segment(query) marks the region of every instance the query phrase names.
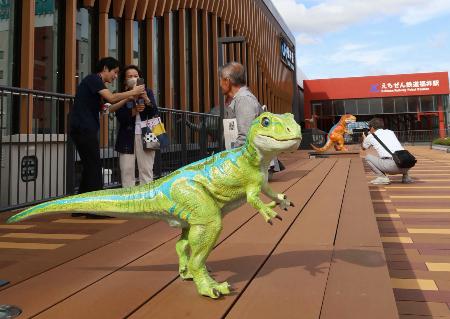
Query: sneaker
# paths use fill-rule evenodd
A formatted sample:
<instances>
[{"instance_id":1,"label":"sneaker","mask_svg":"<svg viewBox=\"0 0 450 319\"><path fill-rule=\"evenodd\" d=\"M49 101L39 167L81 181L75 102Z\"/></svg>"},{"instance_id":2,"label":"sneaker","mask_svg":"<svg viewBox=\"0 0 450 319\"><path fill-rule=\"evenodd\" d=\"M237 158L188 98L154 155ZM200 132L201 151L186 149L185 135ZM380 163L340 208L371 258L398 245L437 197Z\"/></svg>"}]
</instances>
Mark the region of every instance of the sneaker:
<instances>
[{"instance_id":1,"label":"sneaker","mask_svg":"<svg viewBox=\"0 0 450 319\"><path fill-rule=\"evenodd\" d=\"M371 184L378 185L385 185L390 184L390 179L386 176L380 176L370 181Z\"/></svg>"},{"instance_id":2,"label":"sneaker","mask_svg":"<svg viewBox=\"0 0 450 319\"><path fill-rule=\"evenodd\" d=\"M409 184L409 183L413 183L415 181L408 175L404 175L402 178L402 183Z\"/></svg>"}]
</instances>

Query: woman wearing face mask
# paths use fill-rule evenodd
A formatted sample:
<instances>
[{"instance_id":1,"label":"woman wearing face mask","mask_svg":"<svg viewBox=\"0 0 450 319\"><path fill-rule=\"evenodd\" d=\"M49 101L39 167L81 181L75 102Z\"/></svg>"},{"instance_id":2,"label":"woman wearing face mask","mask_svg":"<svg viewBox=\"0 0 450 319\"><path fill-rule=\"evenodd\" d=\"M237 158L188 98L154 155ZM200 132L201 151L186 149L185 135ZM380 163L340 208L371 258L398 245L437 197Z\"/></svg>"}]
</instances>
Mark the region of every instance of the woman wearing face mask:
<instances>
[{"instance_id":1,"label":"woman wearing face mask","mask_svg":"<svg viewBox=\"0 0 450 319\"><path fill-rule=\"evenodd\" d=\"M140 184L144 184L153 180L153 167L155 155L155 150L143 149L141 126L142 127L146 125L145 120L159 116L154 96L152 90L146 87L145 92L131 101L127 101L125 106L114 110L119 123L119 129L115 149L119 154L119 161L121 173L122 186L125 187L135 186L135 162L137 159L139 174L139 180ZM142 78L141 72L137 66L129 65L124 69L122 73L124 81L124 91L130 91L135 87L138 78Z\"/></svg>"}]
</instances>

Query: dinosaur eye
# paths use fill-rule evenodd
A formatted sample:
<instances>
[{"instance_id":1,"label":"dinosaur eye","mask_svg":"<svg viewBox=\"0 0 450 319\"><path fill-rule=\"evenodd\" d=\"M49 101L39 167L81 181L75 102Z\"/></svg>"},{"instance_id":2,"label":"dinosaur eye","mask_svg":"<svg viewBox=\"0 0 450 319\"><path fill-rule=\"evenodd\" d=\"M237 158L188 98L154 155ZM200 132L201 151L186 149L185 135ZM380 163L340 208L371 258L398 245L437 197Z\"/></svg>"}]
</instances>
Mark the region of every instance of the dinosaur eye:
<instances>
[{"instance_id":1,"label":"dinosaur eye","mask_svg":"<svg viewBox=\"0 0 450 319\"><path fill-rule=\"evenodd\" d=\"M270 124L270 119L266 117L264 117L261 122L261 125L264 127L268 127Z\"/></svg>"}]
</instances>

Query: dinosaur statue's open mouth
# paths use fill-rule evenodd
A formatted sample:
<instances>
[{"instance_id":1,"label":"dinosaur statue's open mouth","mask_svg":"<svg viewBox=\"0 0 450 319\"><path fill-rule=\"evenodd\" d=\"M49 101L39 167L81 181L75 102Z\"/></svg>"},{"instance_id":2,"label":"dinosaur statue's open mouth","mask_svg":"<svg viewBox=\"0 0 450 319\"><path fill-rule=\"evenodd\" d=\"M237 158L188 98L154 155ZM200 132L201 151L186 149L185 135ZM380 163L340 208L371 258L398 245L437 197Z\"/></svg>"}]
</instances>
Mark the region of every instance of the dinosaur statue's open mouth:
<instances>
[{"instance_id":1,"label":"dinosaur statue's open mouth","mask_svg":"<svg viewBox=\"0 0 450 319\"><path fill-rule=\"evenodd\" d=\"M261 135L259 136L264 137L278 142L293 141L297 141L301 140L301 137L288 138L284 139L276 139L276 138L265 135Z\"/></svg>"}]
</instances>

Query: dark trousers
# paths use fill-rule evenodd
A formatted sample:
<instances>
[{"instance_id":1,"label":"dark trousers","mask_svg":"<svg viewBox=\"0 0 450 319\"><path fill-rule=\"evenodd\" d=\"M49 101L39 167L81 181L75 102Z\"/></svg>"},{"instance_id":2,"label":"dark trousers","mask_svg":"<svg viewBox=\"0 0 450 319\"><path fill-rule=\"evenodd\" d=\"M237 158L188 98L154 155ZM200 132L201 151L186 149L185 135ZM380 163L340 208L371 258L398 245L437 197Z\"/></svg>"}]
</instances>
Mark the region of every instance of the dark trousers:
<instances>
[{"instance_id":1,"label":"dark trousers","mask_svg":"<svg viewBox=\"0 0 450 319\"><path fill-rule=\"evenodd\" d=\"M71 137L75 145L81 160L82 168L81 180L78 193L82 193L99 190L103 189L102 167L101 165L98 133L82 132L72 132Z\"/></svg>"}]
</instances>

